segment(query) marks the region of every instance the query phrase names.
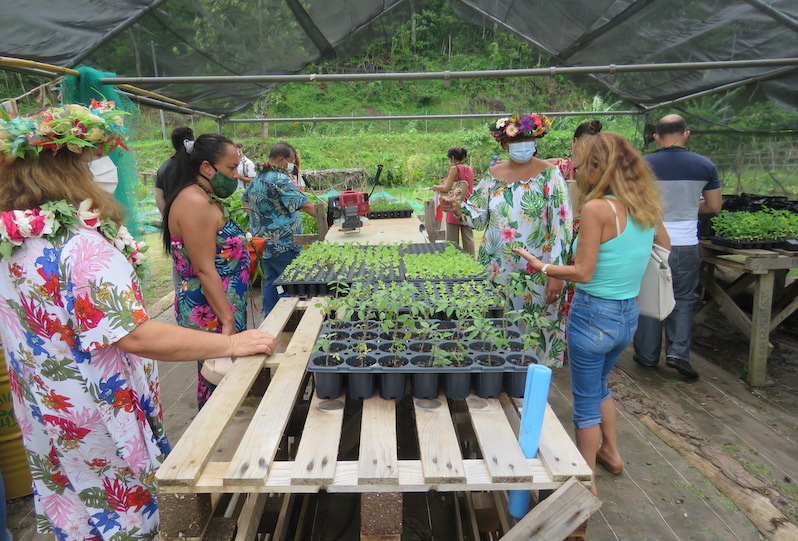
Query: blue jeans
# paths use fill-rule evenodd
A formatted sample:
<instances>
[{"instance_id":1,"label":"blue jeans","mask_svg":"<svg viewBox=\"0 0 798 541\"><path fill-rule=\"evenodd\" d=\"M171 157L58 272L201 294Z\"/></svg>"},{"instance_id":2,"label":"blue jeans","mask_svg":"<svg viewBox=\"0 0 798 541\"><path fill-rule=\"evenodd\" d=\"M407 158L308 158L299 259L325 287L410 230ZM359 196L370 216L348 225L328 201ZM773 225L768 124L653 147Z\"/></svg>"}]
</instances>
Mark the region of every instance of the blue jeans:
<instances>
[{"instance_id":1,"label":"blue jeans","mask_svg":"<svg viewBox=\"0 0 798 541\"><path fill-rule=\"evenodd\" d=\"M606 383L608 375L621 354L631 341L636 329L639 315L637 299L617 300L603 299L576 289L573 299L567 325L568 349L574 406L573 422L576 428L582 429L601 424L600 406L603 401L612 397Z\"/></svg>"},{"instance_id":2,"label":"blue jeans","mask_svg":"<svg viewBox=\"0 0 798 541\"><path fill-rule=\"evenodd\" d=\"M278 292L276 286L273 285L274 281L281 275L289 264L298 256L300 252L292 250L278 254L277 256L267 259L262 259L264 277L262 281L262 293L264 317L268 315L277 303L281 295Z\"/></svg>"},{"instance_id":3,"label":"blue jeans","mask_svg":"<svg viewBox=\"0 0 798 541\"><path fill-rule=\"evenodd\" d=\"M634 350L639 362L653 367L658 364L662 347L662 332L663 326L665 331L665 355L689 362L690 357L689 352L692 340L693 310L695 302L695 291L699 283L700 259L698 245L689 246L672 246L669 262L672 271L675 306L673 311L663 322L644 316L640 317L637 333L634 338Z\"/></svg>"}]
</instances>

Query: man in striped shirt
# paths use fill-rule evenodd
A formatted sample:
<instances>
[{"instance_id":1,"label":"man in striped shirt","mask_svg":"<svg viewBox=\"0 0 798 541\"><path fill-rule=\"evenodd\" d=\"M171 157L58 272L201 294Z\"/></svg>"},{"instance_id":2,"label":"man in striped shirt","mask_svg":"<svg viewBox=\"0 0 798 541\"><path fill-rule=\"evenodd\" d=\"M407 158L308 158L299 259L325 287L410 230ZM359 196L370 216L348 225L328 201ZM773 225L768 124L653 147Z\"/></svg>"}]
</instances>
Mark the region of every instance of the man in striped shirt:
<instances>
[{"instance_id":1,"label":"man in striped shirt","mask_svg":"<svg viewBox=\"0 0 798 541\"><path fill-rule=\"evenodd\" d=\"M690 134L682 117L675 114L665 115L657 124L654 139L659 149L645 157L657 178L663 198L665 215L663 221L672 243L669 261L672 270L674 293L676 304L670 316L661 322L653 318L640 316L634 342L634 361L645 368L653 368L658 364L662 345L662 330L664 326L666 364L686 377L696 378L700 375L691 367L689 353L692 337L692 323L695 292L699 282L700 256L699 258L697 223L698 215L720 212L722 202L721 189L717 168L708 158L688 150L684 146Z\"/></svg>"}]
</instances>

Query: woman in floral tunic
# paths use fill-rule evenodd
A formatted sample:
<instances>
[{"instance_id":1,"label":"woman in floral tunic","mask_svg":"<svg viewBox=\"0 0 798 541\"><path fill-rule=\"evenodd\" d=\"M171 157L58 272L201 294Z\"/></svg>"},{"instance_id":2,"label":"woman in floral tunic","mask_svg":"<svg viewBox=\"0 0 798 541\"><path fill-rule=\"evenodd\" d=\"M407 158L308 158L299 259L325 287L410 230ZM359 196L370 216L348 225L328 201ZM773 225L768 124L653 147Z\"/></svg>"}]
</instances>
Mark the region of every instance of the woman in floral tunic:
<instances>
[{"instance_id":1,"label":"woman in floral tunic","mask_svg":"<svg viewBox=\"0 0 798 541\"><path fill-rule=\"evenodd\" d=\"M240 159L239 151L231 139L215 134L203 134L194 141L187 141L176 157L175 176L166 195L166 204L163 221L163 238L165 249L172 254L175 268L181 279L175 297L175 312L177 323L182 327L229 335L246 330L247 324L246 296L249 280L249 258L244 242L244 232L230 219L225 199L237 189L235 177ZM198 361L198 381L197 394L198 408L201 409L215 388L202 374L202 361Z\"/></svg>"},{"instance_id":2,"label":"woman in floral tunic","mask_svg":"<svg viewBox=\"0 0 798 541\"><path fill-rule=\"evenodd\" d=\"M159 522L153 475L170 449L164 433L157 367L152 358L168 361L190 360L206 352L216 356L273 352L274 338L257 330L232 337L193 331L148 319L136 273L144 260L143 249L121 225L122 212L112 197L95 184L87 164L92 147L108 150L121 143L122 117L108 103L94 103L91 109L74 104L7 121L0 119L0 338L4 346L16 415L32 474L38 531L54 533L60 541L132 541L156 539Z\"/></svg>"},{"instance_id":3,"label":"woman in floral tunic","mask_svg":"<svg viewBox=\"0 0 798 541\"><path fill-rule=\"evenodd\" d=\"M558 168L534 157L535 139L545 136L551 124L546 117L533 114L500 119L490 127L492 135L509 152L510 160L498 162L490 168L467 202L457 205L450 198L443 198L444 210L455 212L464 224L485 231L477 256L479 262L485 265L491 278L510 299L515 309L523 310L530 325L530 331L539 334L535 348L540 364L556 367L562 366L565 349L564 335L566 318L562 293L563 281L549 278L543 273L535 273L518 254L512 252L512 248L524 248L546 263L562 265L570 254L573 233L572 214L566 184Z\"/></svg>"}]
</instances>

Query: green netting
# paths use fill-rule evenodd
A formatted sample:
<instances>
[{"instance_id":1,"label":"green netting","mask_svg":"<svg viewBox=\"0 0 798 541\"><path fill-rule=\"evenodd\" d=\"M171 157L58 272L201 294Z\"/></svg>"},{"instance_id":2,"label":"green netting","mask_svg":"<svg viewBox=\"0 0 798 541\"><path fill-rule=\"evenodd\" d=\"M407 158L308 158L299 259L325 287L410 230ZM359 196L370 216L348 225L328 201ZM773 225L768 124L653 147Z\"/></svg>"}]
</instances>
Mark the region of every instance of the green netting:
<instances>
[{"instance_id":1,"label":"green netting","mask_svg":"<svg viewBox=\"0 0 798 541\"><path fill-rule=\"evenodd\" d=\"M100 84L99 80L104 77L111 77L116 74L104 72L81 65L78 69L80 76L64 76L63 85L63 98L65 103L75 103L90 106L92 99L98 100L115 101L117 108L130 113L125 122L128 133L128 140L132 142L134 127L138 122L138 108L125 96L118 93L116 87ZM126 208L126 225L132 234L137 237L142 237L144 233L139 213L139 207L137 195L138 177L134 153L118 148L109 154L118 169L119 184L114 194L115 198Z\"/></svg>"}]
</instances>

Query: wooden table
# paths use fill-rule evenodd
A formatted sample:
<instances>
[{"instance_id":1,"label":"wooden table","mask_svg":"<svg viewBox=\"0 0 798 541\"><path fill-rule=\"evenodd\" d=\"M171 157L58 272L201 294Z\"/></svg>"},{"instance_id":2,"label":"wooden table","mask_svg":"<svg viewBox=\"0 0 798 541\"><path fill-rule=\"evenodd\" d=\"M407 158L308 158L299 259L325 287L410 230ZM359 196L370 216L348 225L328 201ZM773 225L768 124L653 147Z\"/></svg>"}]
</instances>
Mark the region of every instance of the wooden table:
<instances>
[{"instance_id":1,"label":"wooden table","mask_svg":"<svg viewBox=\"0 0 798 541\"><path fill-rule=\"evenodd\" d=\"M770 332L798 308L798 280L785 287L785 280L788 270L798 268L798 253L779 250L738 249L721 246L702 239L700 246L702 266L700 277L701 285L712 299L695 316L694 321L696 325L705 321L714 310L718 309L750 340L747 382L753 386L767 385L767 360L771 346L769 342ZM733 299L752 284L754 285L753 309L750 318ZM719 266L743 273L729 286L718 284L714 270Z\"/></svg>"},{"instance_id":2,"label":"wooden table","mask_svg":"<svg viewBox=\"0 0 798 541\"><path fill-rule=\"evenodd\" d=\"M554 492L516 524L504 517L503 540L528 539L531 532L545 533L540 539L565 539L599 507L600 503L585 487L591 483L591 471L549 406L546 413L537 459L525 459L516 440L521 403L504 395L501 399L483 399L473 396L457 403L463 417L468 417L482 458L463 458L450 403L442 394L437 400L414 400L412 408L419 452L416 459L397 459L397 402L376 396L363 401L323 400L313 395L306 401L308 383L306 364L323 321L315 299L306 302L284 297L260 327L281 338L283 354L239 358L157 472L162 540L254 539L267 498L280 494L287 499L301 493L361 493L361 516L377 512L384 516L391 507L398 510L398 532L361 532L361 539L399 540L402 492L492 491L494 495L510 489ZM254 412L235 436L236 415L263 367L273 368L273 375ZM357 460L340 460L345 415L351 407L363 408L356 429ZM300 403L305 405L298 444L293 452L285 454L287 427L295 422ZM237 517L218 516L217 505L229 493L240 499ZM291 317L302 317L292 334L282 333ZM281 539L285 522L278 522L270 539Z\"/></svg>"}]
</instances>

